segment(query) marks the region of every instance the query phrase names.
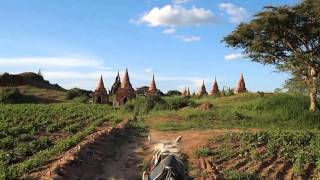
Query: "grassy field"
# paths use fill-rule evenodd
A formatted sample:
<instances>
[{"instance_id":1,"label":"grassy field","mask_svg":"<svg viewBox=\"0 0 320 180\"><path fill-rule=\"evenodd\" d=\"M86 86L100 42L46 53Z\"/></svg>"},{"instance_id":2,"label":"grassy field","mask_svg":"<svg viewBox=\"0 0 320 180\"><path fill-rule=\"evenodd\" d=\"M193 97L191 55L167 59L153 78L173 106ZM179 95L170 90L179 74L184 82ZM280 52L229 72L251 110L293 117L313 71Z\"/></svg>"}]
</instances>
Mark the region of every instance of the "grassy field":
<instances>
[{"instance_id":1,"label":"grassy field","mask_svg":"<svg viewBox=\"0 0 320 180\"><path fill-rule=\"evenodd\" d=\"M159 105L153 105L151 109L143 106L139 105L139 109L131 108L135 112L145 118L150 127L162 131L172 131L200 129L230 129L230 133L227 133L225 136L212 138L207 145L194 150L194 155L199 161L202 166L193 168L190 172L196 177L211 177L219 175L227 179L281 179L285 178L292 179L320 178L320 156L319 152L320 144L319 134L320 124L320 113L310 113L308 110L309 102L308 97L300 95L283 93L277 94L248 93L246 94L236 95L224 97L209 97L191 98L187 100L180 100L184 105L177 109L171 106L172 97L165 97L163 102ZM199 107L208 103L213 104L212 108L204 109ZM243 133L232 133L232 129L243 129ZM220 169L220 173L212 171L213 169Z\"/></svg>"},{"instance_id":2,"label":"grassy field","mask_svg":"<svg viewBox=\"0 0 320 180\"><path fill-rule=\"evenodd\" d=\"M42 165L50 158L68 149L78 143L82 138L95 131L96 127L107 121L110 125L120 122L123 118L135 116L139 119L145 119L141 123L145 123L148 127L163 131L178 130L227 128L236 128L249 129L256 128L260 130L272 130L284 128L291 131L300 130L311 130L318 131L320 128L320 113L309 113L308 108L309 103L308 98L300 95L288 94L249 94L236 95L225 97L212 97L192 98L170 97L139 97L119 109L106 105L91 105L78 103L42 104L0 104L0 179L8 179L18 177L31 170ZM65 97L64 93L48 92L52 98L57 99ZM198 108L205 103L209 103L214 106L208 109ZM43 94L43 90L28 89L29 93L33 93ZM319 156L307 156L308 159L312 158L312 163L315 165ZM295 154L291 154L292 159L292 163L296 163ZM292 152L301 149L302 146L297 149L291 149ZM302 138L310 136L308 134L303 134ZM311 144L310 138L306 144ZM319 135L312 135L313 138ZM271 138L276 139L268 135Z\"/></svg>"},{"instance_id":3,"label":"grassy field","mask_svg":"<svg viewBox=\"0 0 320 180\"><path fill-rule=\"evenodd\" d=\"M187 106L178 110L172 110L170 109L157 111L157 110L150 111L147 115L147 119L157 120L157 123L152 123L153 128L160 130L176 130L199 129L222 128L258 128L267 129L282 128L299 130L297 129L311 129L320 130L320 113L310 113L308 110L309 102L308 97L292 94L253 94L249 93L246 94L215 98L210 96L199 98L194 98L190 99L192 106ZM209 103L213 105L212 109L205 110L195 107L204 103ZM175 119L181 119L178 121Z\"/></svg>"},{"instance_id":4,"label":"grassy field","mask_svg":"<svg viewBox=\"0 0 320 180\"><path fill-rule=\"evenodd\" d=\"M20 176L32 169L41 165L53 156L66 150L77 143L83 138L94 131L96 127L105 122L113 125L123 120L124 117L128 117L128 114L118 111L112 107L108 106L100 105L72 104L63 104L38 105L32 104L4 105L0 105L0 179L8 179Z\"/></svg>"},{"instance_id":5,"label":"grassy field","mask_svg":"<svg viewBox=\"0 0 320 180\"><path fill-rule=\"evenodd\" d=\"M14 88L16 88L20 91L22 95L29 97L30 101L33 103L53 103L66 102L66 98L67 92L65 91L56 90L52 89L46 89L29 86L18 86ZM6 87L0 87L0 92L4 89L6 89Z\"/></svg>"}]
</instances>

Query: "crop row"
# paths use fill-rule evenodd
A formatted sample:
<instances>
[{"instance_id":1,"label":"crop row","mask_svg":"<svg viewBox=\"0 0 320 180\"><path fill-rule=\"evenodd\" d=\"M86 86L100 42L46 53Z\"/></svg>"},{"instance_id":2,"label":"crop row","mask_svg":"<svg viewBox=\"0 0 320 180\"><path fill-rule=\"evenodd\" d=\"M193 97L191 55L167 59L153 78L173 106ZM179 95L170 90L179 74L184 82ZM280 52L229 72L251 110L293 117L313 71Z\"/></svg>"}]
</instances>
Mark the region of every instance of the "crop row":
<instances>
[{"instance_id":1,"label":"crop row","mask_svg":"<svg viewBox=\"0 0 320 180\"><path fill-rule=\"evenodd\" d=\"M106 122L114 123L119 121L121 117L116 114L118 111L111 107L99 105L71 104L56 104L46 105L24 104L20 104L18 105L0 105L0 168L8 168L10 166L14 166L36 158L43 151L49 151L64 140L70 138L75 137L84 132L93 124L96 124ZM0 170L0 177L1 175L1 169Z\"/></svg>"}]
</instances>

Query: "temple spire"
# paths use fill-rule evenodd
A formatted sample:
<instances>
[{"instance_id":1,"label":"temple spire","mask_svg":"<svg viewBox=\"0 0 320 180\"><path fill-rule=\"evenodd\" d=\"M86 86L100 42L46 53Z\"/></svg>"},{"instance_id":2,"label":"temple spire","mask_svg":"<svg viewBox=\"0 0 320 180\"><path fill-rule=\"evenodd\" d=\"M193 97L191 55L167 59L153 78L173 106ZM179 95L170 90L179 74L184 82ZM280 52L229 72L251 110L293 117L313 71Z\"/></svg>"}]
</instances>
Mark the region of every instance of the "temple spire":
<instances>
[{"instance_id":1,"label":"temple spire","mask_svg":"<svg viewBox=\"0 0 320 180\"><path fill-rule=\"evenodd\" d=\"M187 89L187 96L191 96L189 86Z\"/></svg>"},{"instance_id":2,"label":"temple spire","mask_svg":"<svg viewBox=\"0 0 320 180\"><path fill-rule=\"evenodd\" d=\"M155 81L155 77L154 74L150 85L147 92L147 95L159 95L159 92L158 94L157 89Z\"/></svg>"},{"instance_id":3,"label":"temple spire","mask_svg":"<svg viewBox=\"0 0 320 180\"><path fill-rule=\"evenodd\" d=\"M101 74L100 79L98 85L96 89L97 90L105 90L104 83L103 82L103 78Z\"/></svg>"},{"instance_id":4,"label":"temple spire","mask_svg":"<svg viewBox=\"0 0 320 180\"><path fill-rule=\"evenodd\" d=\"M245 84L244 77L243 78L243 73L240 74L240 79L238 83L237 89L236 90L237 94L243 93L247 91Z\"/></svg>"},{"instance_id":5,"label":"temple spire","mask_svg":"<svg viewBox=\"0 0 320 180\"><path fill-rule=\"evenodd\" d=\"M116 75L115 81L112 86L111 89L110 93L111 95L115 95L118 90L121 86L121 81L119 71L118 69L117 77Z\"/></svg>"},{"instance_id":6,"label":"temple spire","mask_svg":"<svg viewBox=\"0 0 320 180\"><path fill-rule=\"evenodd\" d=\"M122 82L121 85L122 88L132 88L130 81L129 74L128 73L128 69L126 68L125 74Z\"/></svg>"},{"instance_id":7,"label":"temple spire","mask_svg":"<svg viewBox=\"0 0 320 180\"><path fill-rule=\"evenodd\" d=\"M155 81L155 76L153 75L152 81L149 87L149 91L155 92L157 89Z\"/></svg>"},{"instance_id":8,"label":"temple spire","mask_svg":"<svg viewBox=\"0 0 320 180\"><path fill-rule=\"evenodd\" d=\"M208 94L205 86L204 81L202 81L202 85L199 93L200 96L205 95L207 95Z\"/></svg>"},{"instance_id":9,"label":"temple spire","mask_svg":"<svg viewBox=\"0 0 320 180\"><path fill-rule=\"evenodd\" d=\"M216 78L215 78L212 89L210 93L210 95L217 95L219 93L219 89Z\"/></svg>"}]
</instances>

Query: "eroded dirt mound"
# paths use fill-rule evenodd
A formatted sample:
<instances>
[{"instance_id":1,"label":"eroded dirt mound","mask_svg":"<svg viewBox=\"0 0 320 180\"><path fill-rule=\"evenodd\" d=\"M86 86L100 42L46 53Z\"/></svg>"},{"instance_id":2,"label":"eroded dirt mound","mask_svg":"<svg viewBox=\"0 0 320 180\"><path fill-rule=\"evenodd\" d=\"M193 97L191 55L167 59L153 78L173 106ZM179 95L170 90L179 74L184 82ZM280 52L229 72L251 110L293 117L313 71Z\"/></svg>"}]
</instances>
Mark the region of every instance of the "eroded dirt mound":
<instances>
[{"instance_id":1,"label":"eroded dirt mound","mask_svg":"<svg viewBox=\"0 0 320 180\"><path fill-rule=\"evenodd\" d=\"M58 180L87 179L135 179L141 175L138 173L142 171L138 167L142 160L141 155L144 140L137 136L135 134L131 128L129 120L121 123L115 128L109 127L107 126L99 128L98 131L86 138L77 146L61 155L46 166L39 170L30 174L30 177L36 179L54 179Z\"/></svg>"},{"instance_id":2,"label":"eroded dirt mound","mask_svg":"<svg viewBox=\"0 0 320 180\"><path fill-rule=\"evenodd\" d=\"M197 108L203 110L208 110L214 107L213 106L213 105L209 103L204 103L197 107Z\"/></svg>"}]
</instances>

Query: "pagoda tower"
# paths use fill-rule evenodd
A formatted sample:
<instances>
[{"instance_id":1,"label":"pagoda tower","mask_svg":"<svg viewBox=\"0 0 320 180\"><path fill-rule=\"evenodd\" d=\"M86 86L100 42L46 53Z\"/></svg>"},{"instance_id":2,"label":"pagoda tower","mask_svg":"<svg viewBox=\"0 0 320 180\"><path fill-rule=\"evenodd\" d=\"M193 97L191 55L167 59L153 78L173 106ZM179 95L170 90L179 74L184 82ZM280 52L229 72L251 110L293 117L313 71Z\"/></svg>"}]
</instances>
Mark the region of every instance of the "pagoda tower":
<instances>
[{"instance_id":1,"label":"pagoda tower","mask_svg":"<svg viewBox=\"0 0 320 180\"><path fill-rule=\"evenodd\" d=\"M199 94L201 96L208 95L204 82L203 80L202 84Z\"/></svg>"},{"instance_id":2,"label":"pagoda tower","mask_svg":"<svg viewBox=\"0 0 320 180\"><path fill-rule=\"evenodd\" d=\"M92 102L95 104L104 104L108 103L109 99L109 96L106 90L103 82L103 78L102 75L101 75L98 85L95 91L92 95Z\"/></svg>"},{"instance_id":3,"label":"pagoda tower","mask_svg":"<svg viewBox=\"0 0 320 180\"><path fill-rule=\"evenodd\" d=\"M116 98L114 104L115 105L122 105L126 103L128 101L134 98L136 98L136 95L134 90L131 84L129 76L128 69L126 69L125 74L123 80L121 84L121 86L116 93Z\"/></svg>"},{"instance_id":4,"label":"pagoda tower","mask_svg":"<svg viewBox=\"0 0 320 180\"><path fill-rule=\"evenodd\" d=\"M187 89L186 86L182 92L182 96L185 97L187 96Z\"/></svg>"},{"instance_id":5,"label":"pagoda tower","mask_svg":"<svg viewBox=\"0 0 320 180\"><path fill-rule=\"evenodd\" d=\"M223 88L221 92L221 96L226 96L226 94L224 88Z\"/></svg>"},{"instance_id":6,"label":"pagoda tower","mask_svg":"<svg viewBox=\"0 0 320 180\"><path fill-rule=\"evenodd\" d=\"M190 97L191 95L189 87L187 89L187 96Z\"/></svg>"},{"instance_id":7,"label":"pagoda tower","mask_svg":"<svg viewBox=\"0 0 320 180\"><path fill-rule=\"evenodd\" d=\"M219 91L220 93L219 89L216 79L217 78L215 78L212 89L210 93L210 95L214 96L218 95Z\"/></svg>"},{"instance_id":8,"label":"pagoda tower","mask_svg":"<svg viewBox=\"0 0 320 180\"><path fill-rule=\"evenodd\" d=\"M118 73L115 79L115 81L113 85L112 86L110 93L110 95L115 95L118 90L121 86L121 81L119 73L119 70Z\"/></svg>"},{"instance_id":9,"label":"pagoda tower","mask_svg":"<svg viewBox=\"0 0 320 180\"><path fill-rule=\"evenodd\" d=\"M239 82L238 83L237 90L236 88L236 93L239 94L246 92L247 92L247 90L245 84L244 78L242 73L241 73Z\"/></svg>"},{"instance_id":10,"label":"pagoda tower","mask_svg":"<svg viewBox=\"0 0 320 180\"><path fill-rule=\"evenodd\" d=\"M158 92L157 89L155 81L155 77L154 74L150 85L147 92L147 96L154 95L160 95L156 92Z\"/></svg>"}]
</instances>

